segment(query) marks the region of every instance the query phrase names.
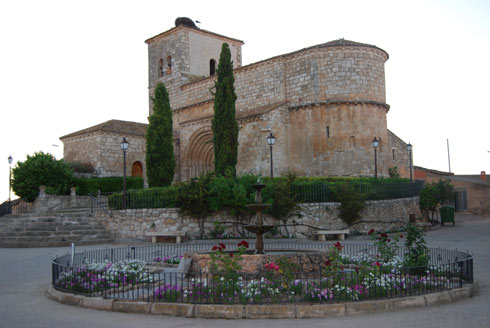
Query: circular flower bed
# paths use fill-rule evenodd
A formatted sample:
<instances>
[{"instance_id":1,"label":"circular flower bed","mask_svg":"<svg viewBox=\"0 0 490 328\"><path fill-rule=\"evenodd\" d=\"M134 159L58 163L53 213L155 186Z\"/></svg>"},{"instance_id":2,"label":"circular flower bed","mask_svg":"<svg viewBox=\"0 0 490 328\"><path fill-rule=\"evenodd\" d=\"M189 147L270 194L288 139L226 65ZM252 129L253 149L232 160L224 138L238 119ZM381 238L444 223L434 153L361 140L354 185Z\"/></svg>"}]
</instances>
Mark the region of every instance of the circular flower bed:
<instances>
[{"instance_id":1,"label":"circular flower bed","mask_svg":"<svg viewBox=\"0 0 490 328\"><path fill-rule=\"evenodd\" d=\"M70 257L66 256L55 259L53 263L53 286L58 290L87 295L117 299L193 303L228 304L295 303L305 302L315 303L355 301L416 295L462 287L464 283L473 281L473 264L471 255L463 252L427 248L421 234L409 230L406 237L371 233L373 243L368 245L333 243L282 244L278 254L252 255L245 254L254 246L245 241L237 243L219 243L215 245L171 245L136 247L88 252L75 255L73 263L69 263ZM196 269L191 262L193 254L207 252L206 270ZM258 259L253 270L249 270L251 257ZM398 246L400 239L405 241L405 246Z\"/></svg>"}]
</instances>

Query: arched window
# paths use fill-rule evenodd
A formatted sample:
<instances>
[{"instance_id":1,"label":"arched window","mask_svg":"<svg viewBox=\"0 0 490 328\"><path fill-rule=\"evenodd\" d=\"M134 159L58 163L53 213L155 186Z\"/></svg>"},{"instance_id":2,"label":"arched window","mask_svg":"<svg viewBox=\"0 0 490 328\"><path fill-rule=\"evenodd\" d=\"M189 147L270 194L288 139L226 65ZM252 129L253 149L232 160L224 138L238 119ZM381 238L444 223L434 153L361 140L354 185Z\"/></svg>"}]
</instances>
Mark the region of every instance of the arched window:
<instances>
[{"instance_id":1,"label":"arched window","mask_svg":"<svg viewBox=\"0 0 490 328\"><path fill-rule=\"evenodd\" d=\"M167 75L170 75L172 70L172 59L170 55L167 58Z\"/></svg>"},{"instance_id":2,"label":"arched window","mask_svg":"<svg viewBox=\"0 0 490 328\"><path fill-rule=\"evenodd\" d=\"M142 177L143 175L143 166L141 162L137 161L133 163L132 166L131 176L138 177Z\"/></svg>"},{"instance_id":3,"label":"arched window","mask_svg":"<svg viewBox=\"0 0 490 328\"><path fill-rule=\"evenodd\" d=\"M160 59L158 65L158 76L159 78L163 77L164 74L163 59Z\"/></svg>"},{"instance_id":4,"label":"arched window","mask_svg":"<svg viewBox=\"0 0 490 328\"><path fill-rule=\"evenodd\" d=\"M214 76L216 73L216 60L212 59L210 61L210 76Z\"/></svg>"}]
</instances>

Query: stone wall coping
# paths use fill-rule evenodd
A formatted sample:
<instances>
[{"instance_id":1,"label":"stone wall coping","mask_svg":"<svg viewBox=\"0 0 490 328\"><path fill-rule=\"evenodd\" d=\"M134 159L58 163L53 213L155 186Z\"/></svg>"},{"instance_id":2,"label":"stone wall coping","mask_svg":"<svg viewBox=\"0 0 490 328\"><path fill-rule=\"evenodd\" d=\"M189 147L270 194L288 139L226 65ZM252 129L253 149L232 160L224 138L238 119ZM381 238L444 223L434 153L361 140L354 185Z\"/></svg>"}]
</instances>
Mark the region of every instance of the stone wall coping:
<instances>
[{"instance_id":1,"label":"stone wall coping","mask_svg":"<svg viewBox=\"0 0 490 328\"><path fill-rule=\"evenodd\" d=\"M478 285L475 281L473 284L468 284L461 288L417 296L344 303L318 304L303 303L293 304L266 304L258 305L254 304L240 305L204 304L152 302L132 301L107 299L100 297L88 297L66 293L56 290L52 285L47 289L46 295L53 300L63 304L74 305L92 309L130 313L171 315L175 316L193 318L230 319L274 319L297 318L320 318L382 312L387 312L420 307L437 306L455 302L475 296L478 292Z\"/></svg>"}]
</instances>

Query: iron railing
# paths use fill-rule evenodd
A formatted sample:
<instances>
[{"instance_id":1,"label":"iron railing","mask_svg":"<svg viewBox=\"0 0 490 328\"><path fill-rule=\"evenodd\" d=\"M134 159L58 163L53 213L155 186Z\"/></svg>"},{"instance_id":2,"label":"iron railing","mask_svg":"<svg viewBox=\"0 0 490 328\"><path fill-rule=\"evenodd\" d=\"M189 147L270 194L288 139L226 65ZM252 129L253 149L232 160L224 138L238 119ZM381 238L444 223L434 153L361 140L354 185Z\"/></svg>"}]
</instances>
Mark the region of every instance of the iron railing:
<instances>
[{"instance_id":1,"label":"iron railing","mask_svg":"<svg viewBox=\"0 0 490 328\"><path fill-rule=\"evenodd\" d=\"M70 255L58 257L52 262L52 283L55 288L62 291L89 296L100 296L112 299L190 303L221 304L249 304L315 302L326 303L333 302L411 296L462 287L466 283L473 283L473 258L471 253L437 248L429 249L430 262L428 266L407 268L393 267L387 271L379 268L357 270L349 269L334 272L318 271L313 272L301 272L284 275L262 269L253 274L241 273L218 275L202 272L178 272L170 270L152 270L147 267L115 270L113 265L120 262L137 265L139 260L149 264L157 258L181 255L194 252L210 252L212 244L184 244L182 245L158 245L97 250L75 254L72 264ZM328 251L333 245L329 243L266 243L266 250L272 254L274 250L289 251ZM342 255L353 256L361 254L376 254L377 250L374 245L345 244L342 250ZM395 251L400 257L408 251L403 247L396 247ZM236 244L226 243L226 249L230 251L236 250ZM253 241L249 245L254 248Z\"/></svg>"},{"instance_id":2,"label":"iron railing","mask_svg":"<svg viewBox=\"0 0 490 328\"><path fill-rule=\"evenodd\" d=\"M424 181L413 181L415 182L391 183L329 183L303 184L292 185L291 189L292 195L301 203L311 203L338 202L341 195L347 188L358 192L364 195L366 200L379 200L394 199L418 196L424 185ZM92 196L92 212L124 209L124 203L126 209L161 208L176 207L175 192L169 192L150 190L147 191L141 190L135 191L128 191L125 196L125 202L123 202L123 193L108 193Z\"/></svg>"}]
</instances>

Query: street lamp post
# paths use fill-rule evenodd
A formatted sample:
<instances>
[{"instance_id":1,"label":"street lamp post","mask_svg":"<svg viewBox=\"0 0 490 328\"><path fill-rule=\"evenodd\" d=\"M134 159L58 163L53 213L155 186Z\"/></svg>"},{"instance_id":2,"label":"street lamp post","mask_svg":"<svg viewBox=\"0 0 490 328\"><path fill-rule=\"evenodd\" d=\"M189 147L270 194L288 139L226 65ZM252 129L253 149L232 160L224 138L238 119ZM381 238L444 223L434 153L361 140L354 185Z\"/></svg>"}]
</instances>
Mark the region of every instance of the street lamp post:
<instances>
[{"instance_id":1,"label":"street lamp post","mask_svg":"<svg viewBox=\"0 0 490 328\"><path fill-rule=\"evenodd\" d=\"M269 136L267 138L267 142L270 147L270 174L271 180L273 177L273 154L272 150L273 146L275 143L275 138L271 132Z\"/></svg>"},{"instance_id":2,"label":"street lamp post","mask_svg":"<svg viewBox=\"0 0 490 328\"><path fill-rule=\"evenodd\" d=\"M407 149L409 153L409 162L410 178L410 182L413 182L412 167L412 148L413 146L409 143L408 142Z\"/></svg>"},{"instance_id":3,"label":"street lamp post","mask_svg":"<svg viewBox=\"0 0 490 328\"><path fill-rule=\"evenodd\" d=\"M11 165L13 161L13 157L11 155L8 157L9 169L9 191L8 208L8 213L10 214L12 210L11 205L11 170Z\"/></svg>"},{"instance_id":4,"label":"street lamp post","mask_svg":"<svg viewBox=\"0 0 490 328\"><path fill-rule=\"evenodd\" d=\"M124 137L120 145L123 152L123 209L127 208L126 207L126 152L129 146L129 144L125 137Z\"/></svg>"},{"instance_id":5,"label":"street lamp post","mask_svg":"<svg viewBox=\"0 0 490 328\"><path fill-rule=\"evenodd\" d=\"M377 149L379 145L379 142L375 136L372 142L372 145L374 149L374 162L375 174L375 178L377 178Z\"/></svg>"}]
</instances>

